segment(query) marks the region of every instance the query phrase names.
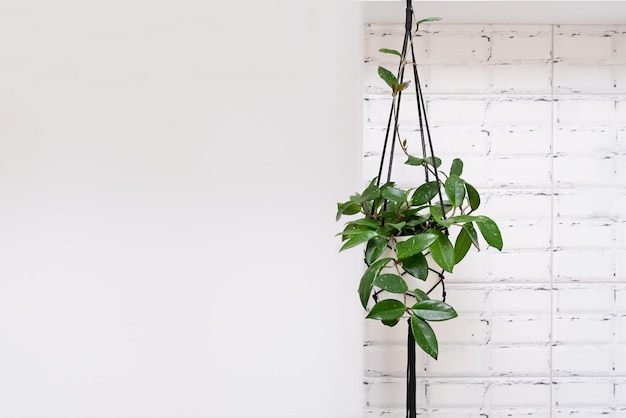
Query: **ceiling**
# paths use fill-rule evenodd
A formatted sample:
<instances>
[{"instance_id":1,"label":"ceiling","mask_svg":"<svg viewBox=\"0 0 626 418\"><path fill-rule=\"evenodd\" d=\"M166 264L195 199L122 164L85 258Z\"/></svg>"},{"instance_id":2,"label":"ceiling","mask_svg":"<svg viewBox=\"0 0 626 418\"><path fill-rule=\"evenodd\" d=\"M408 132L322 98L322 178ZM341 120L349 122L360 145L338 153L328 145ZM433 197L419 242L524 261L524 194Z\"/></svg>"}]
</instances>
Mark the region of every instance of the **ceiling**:
<instances>
[{"instance_id":1,"label":"ceiling","mask_svg":"<svg viewBox=\"0 0 626 418\"><path fill-rule=\"evenodd\" d=\"M626 24L626 0L520 0L413 0L413 7L418 18L433 16L443 17L445 23L530 24ZM359 0L362 5L362 14L364 23L398 23L404 21L404 10L406 6L406 0Z\"/></svg>"}]
</instances>

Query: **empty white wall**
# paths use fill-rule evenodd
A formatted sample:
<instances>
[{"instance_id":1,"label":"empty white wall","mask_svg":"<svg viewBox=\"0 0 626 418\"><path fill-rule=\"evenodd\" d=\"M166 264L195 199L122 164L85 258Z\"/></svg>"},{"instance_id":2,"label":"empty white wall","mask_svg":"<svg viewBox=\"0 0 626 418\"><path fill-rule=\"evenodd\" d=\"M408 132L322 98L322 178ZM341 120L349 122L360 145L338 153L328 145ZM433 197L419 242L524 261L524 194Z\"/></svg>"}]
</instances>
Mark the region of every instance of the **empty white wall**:
<instances>
[{"instance_id":1,"label":"empty white wall","mask_svg":"<svg viewBox=\"0 0 626 418\"><path fill-rule=\"evenodd\" d=\"M287 1L21 1L1 0L0 5L0 417L353 417L362 415L361 319L355 291L360 266L356 259L337 255L335 202L360 185L360 28L356 2L335 0L304 4Z\"/></svg>"},{"instance_id":2,"label":"empty white wall","mask_svg":"<svg viewBox=\"0 0 626 418\"><path fill-rule=\"evenodd\" d=\"M415 40L426 93L436 154L449 164L455 156L465 160L465 178L480 190L484 199L483 213L496 219L502 228L505 246L502 253L490 250L470 254L447 281L448 301L459 310L459 318L439 324L440 354L437 363L423 355L419 361L418 400L424 418L500 418L626 417L625 257L626 117L626 26L545 25L454 25L430 24ZM406 328L390 329L373 322L367 322L365 376L369 416L404 416ZM389 105L383 82L376 76L376 67L397 62L377 52L380 47L400 48L403 32L402 25L371 25L366 28L365 101L365 179L375 176ZM412 184L411 169L397 163L395 180L407 186ZM408 123L415 100L409 95L403 97L404 123ZM416 133L409 128L405 136L416 146Z\"/></svg>"}]
</instances>

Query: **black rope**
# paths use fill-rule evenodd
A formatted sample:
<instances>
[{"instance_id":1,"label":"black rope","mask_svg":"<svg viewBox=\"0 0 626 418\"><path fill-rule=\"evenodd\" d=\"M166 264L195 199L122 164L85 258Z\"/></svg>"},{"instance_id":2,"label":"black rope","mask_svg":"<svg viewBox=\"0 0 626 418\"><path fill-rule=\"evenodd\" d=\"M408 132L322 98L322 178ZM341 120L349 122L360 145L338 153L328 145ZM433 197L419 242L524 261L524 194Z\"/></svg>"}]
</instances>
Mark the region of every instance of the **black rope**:
<instances>
[{"instance_id":1,"label":"black rope","mask_svg":"<svg viewBox=\"0 0 626 418\"><path fill-rule=\"evenodd\" d=\"M422 155L425 160L430 158L434 169L432 173L439 186L441 182L435 162L435 155L426 110L425 102L417 68L413 40L413 11L412 0L406 0L405 33L401 55L401 59L397 73L398 82L403 84L407 53L410 47L411 60L415 89ZM400 106L402 99L402 91L398 91L394 98L390 111L387 123L383 147L376 184L380 186L386 158L388 163L386 183L391 181L396 140L400 140L398 131ZM416 395L416 344L412 330L410 317L408 323L407 352L407 383L406 406L406 418L417 418ZM442 289L442 302L446 300L445 278L443 272L429 268L429 270L437 274L440 279L426 292L429 296L439 285ZM438 187L438 197L443 219L446 219L445 208L441 187ZM424 170L425 181L429 183L430 175L429 167L425 165ZM373 295L374 302L378 302L378 296L383 290L378 290ZM406 292L406 296L415 297L412 293ZM387 201L384 201L384 209L387 205ZM443 231L448 234L447 227ZM391 135L391 143L389 147L390 134ZM406 274L405 270L402 275Z\"/></svg>"},{"instance_id":2,"label":"black rope","mask_svg":"<svg viewBox=\"0 0 626 418\"><path fill-rule=\"evenodd\" d=\"M407 352L407 386L406 409L406 418L414 418L417 416L416 399L416 345L412 331L412 327L410 317L408 323Z\"/></svg>"}]
</instances>

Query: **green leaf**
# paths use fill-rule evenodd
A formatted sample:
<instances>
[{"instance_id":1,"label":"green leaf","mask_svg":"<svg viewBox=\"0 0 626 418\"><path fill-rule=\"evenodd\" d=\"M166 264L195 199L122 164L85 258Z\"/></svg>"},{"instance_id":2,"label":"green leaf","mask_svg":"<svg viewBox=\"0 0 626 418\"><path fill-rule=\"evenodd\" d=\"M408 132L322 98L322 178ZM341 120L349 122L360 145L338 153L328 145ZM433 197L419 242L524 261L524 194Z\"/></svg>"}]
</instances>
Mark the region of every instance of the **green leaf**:
<instances>
[{"instance_id":1,"label":"green leaf","mask_svg":"<svg viewBox=\"0 0 626 418\"><path fill-rule=\"evenodd\" d=\"M413 336L416 342L421 349L435 359L438 357L438 343L434 332L428 323L414 315L411 315L410 323Z\"/></svg>"},{"instance_id":2,"label":"green leaf","mask_svg":"<svg viewBox=\"0 0 626 418\"><path fill-rule=\"evenodd\" d=\"M425 256L420 252L405 259L401 259L402 267L404 270L412 276L418 278L422 280L426 280L428 276L428 264Z\"/></svg>"},{"instance_id":3,"label":"green leaf","mask_svg":"<svg viewBox=\"0 0 626 418\"><path fill-rule=\"evenodd\" d=\"M400 203L406 202L406 196L405 192L401 189L388 185L384 185L381 189L381 193L382 197L388 200Z\"/></svg>"},{"instance_id":4,"label":"green leaf","mask_svg":"<svg viewBox=\"0 0 626 418\"><path fill-rule=\"evenodd\" d=\"M422 23L439 21L443 19L440 17L430 17L428 18L422 19L416 22L416 26L418 26Z\"/></svg>"},{"instance_id":5,"label":"green leaf","mask_svg":"<svg viewBox=\"0 0 626 418\"><path fill-rule=\"evenodd\" d=\"M380 197L380 188L374 183L375 179L374 179L363 192L361 196L360 195L359 203L361 203L374 200Z\"/></svg>"},{"instance_id":6,"label":"green leaf","mask_svg":"<svg viewBox=\"0 0 626 418\"><path fill-rule=\"evenodd\" d=\"M368 218L362 218L364 219L360 219L353 221L348 222L346 225L351 226L356 226L365 227L372 230L376 229L380 226L380 222L374 219Z\"/></svg>"},{"instance_id":7,"label":"green leaf","mask_svg":"<svg viewBox=\"0 0 626 418\"><path fill-rule=\"evenodd\" d=\"M388 240L383 237L374 237L368 241L365 252L365 261L367 265L371 265L385 250L388 244Z\"/></svg>"},{"instance_id":8,"label":"green leaf","mask_svg":"<svg viewBox=\"0 0 626 418\"><path fill-rule=\"evenodd\" d=\"M440 158L435 157L434 162L435 160L435 164L431 163L433 161L431 157L424 158L424 159L409 155L407 160L404 164L415 166L420 166L426 164L433 166L437 169L441 164L442 162Z\"/></svg>"},{"instance_id":9,"label":"green leaf","mask_svg":"<svg viewBox=\"0 0 626 418\"><path fill-rule=\"evenodd\" d=\"M406 310L405 305L401 302L397 300L393 299L385 299L387 300L382 300L375 304L367 316L367 318L372 319L391 321L399 319L403 315Z\"/></svg>"},{"instance_id":10,"label":"green leaf","mask_svg":"<svg viewBox=\"0 0 626 418\"><path fill-rule=\"evenodd\" d=\"M459 224L459 223L476 221L479 217L478 216L468 215L459 215L457 216L451 217L444 220L444 219L438 221L439 224L445 226L450 226L454 224Z\"/></svg>"},{"instance_id":11,"label":"green leaf","mask_svg":"<svg viewBox=\"0 0 626 418\"><path fill-rule=\"evenodd\" d=\"M438 265L446 271L451 273L455 264L455 253L454 248L447 235L438 231L437 232L439 233L438 238L434 241L430 247L430 252L433 259Z\"/></svg>"},{"instance_id":12,"label":"green leaf","mask_svg":"<svg viewBox=\"0 0 626 418\"><path fill-rule=\"evenodd\" d=\"M436 221L440 223L440 221L443 217L443 213L440 205L430 205L429 208L430 213Z\"/></svg>"},{"instance_id":13,"label":"green leaf","mask_svg":"<svg viewBox=\"0 0 626 418\"><path fill-rule=\"evenodd\" d=\"M446 194L450 200L451 204L455 207L460 207L463 203L465 196L465 184L463 180L457 175L450 175L446 181L444 186Z\"/></svg>"},{"instance_id":14,"label":"green leaf","mask_svg":"<svg viewBox=\"0 0 626 418\"><path fill-rule=\"evenodd\" d=\"M398 92L404 91L410 84L410 80L408 80L397 85L396 89L393 91L397 93Z\"/></svg>"},{"instance_id":15,"label":"green leaf","mask_svg":"<svg viewBox=\"0 0 626 418\"><path fill-rule=\"evenodd\" d=\"M413 292L418 303L419 302L426 300L430 300L429 296L423 291L419 289L415 289Z\"/></svg>"},{"instance_id":16,"label":"green leaf","mask_svg":"<svg viewBox=\"0 0 626 418\"><path fill-rule=\"evenodd\" d=\"M391 293L404 293L408 291L408 286L404 279L400 276L393 274L383 274L377 276L374 282L374 286L376 286Z\"/></svg>"},{"instance_id":17,"label":"green leaf","mask_svg":"<svg viewBox=\"0 0 626 418\"><path fill-rule=\"evenodd\" d=\"M395 92L398 86L398 81L396 76L391 72L385 68L379 65L378 70L378 74L380 78L384 80L391 89Z\"/></svg>"},{"instance_id":18,"label":"green leaf","mask_svg":"<svg viewBox=\"0 0 626 418\"><path fill-rule=\"evenodd\" d=\"M365 309L367 307L367 303L369 299L371 292L373 288L373 283L375 279L380 273L380 272L389 262L393 260L392 258L385 258L377 261L372 264L365 272L362 277L360 282L358 291L362 305Z\"/></svg>"},{"instance_id":19,"label":"green leaf","mask_svg":"<svg viewBox=\"0 0 626 418\"><path fill-rule=\"evenodd\" d=\"M400 57L402 57L401 53L399 51L392 49L385 48L381 48L380 50L379 48L379 52L387 54L391 54L396 55Z\"/></svg>"},{"instance_id":20,"label":"green leaf","mask_svg":"<svg viewBox=\"0 0 626 418\"><path fill-rule=\"evenodd\" d=\"M344 203L337 203L338 209L336 217L337 222L341 217L343 215L353 215L359 213L361 209L360 205L356 203L349 201Z\"/></svg>"},{"instance_id":21,"label":"green leaf","mask_svg":"<svg viewBox=\"0 0 626 418\"><path fill-rule=\"evenodd\" d=\"M467 232L470 239L471 239L472 243L477 249L478 250L480 250L480 247L478 239L478 235L476 231L471 222L469 222L465 224L461 227Z\"/></svg>"},{"instance_id":22,"label":"green leaf","mask_svg":"<svg viewBox=\"0 0 626 418\"><path fill-rule=\"evenodd\" d=\"M347 249L354 247L365 242L378 235L377 231L365 230L355 235L351 235L349 239L346 241L340 249L340 252Z\"/></svg>"},{"instance_id":23,"label":"green leaf","mask_svg":"<svg viewBox=\"0 0 626 418\"><path fill-rule=\"evenodd\" d=\"M400 320L400 318L393 320L381 320L382 323L387 326L392 327L398 324Z\"/></svg>"},{"instance_id":24,"label":"green leaf","mask_svg":"<svg viewBox=\"0 0 626 418\"><path fill-rule=\"evenodd\" d=\"M462 176L463 167L463 163L461 159L455 158L452 163L450 173L450 175Z\"/></svg>"},{"instance_id":25,"label":"green leaf","mask_svg":"<svg viewBox=\"0 0 626 418\"><path fill-rule=\"evenodd\" d=\"M400 232L406 226L406 222L402 221L404 222L394 223L387 223L386 226L388 226L392 227L398 231Z\"/></svg>"},{"instance_id":26,"label":"green leaf","mask_svg":"<svg viewBox=\"0 0 626 418\"><path fill-rule=\"evenodd\" d=\"M416 303L412 307L412 313L423 320L432 321L445 321L454 318L458 316L457 312L449 305L441 301L435 300L427 300Z\"/></svg>"},{"instance_id":27,"label":"green leaf","mask_svg":"<svg viewBox=\"0 0 626 418\"><path fill-rule=\"evenodd\" d=\"M483 237L488 244L493 247L499 249L497 250L502 250L503 244L501 234L499 229L497 225L494 221L489 218L485 216L480 216L476 223Z\"/></svg>"},{"instance_id":28,"label":"green leaf","mask_svg":"<svg viewBox=\"0 0 626 418\"><path fill-rule=\"evenodd\" d=\"M457 264L465 257L469 250L472 244L472 241L466 229L461 228L454 245L455 255L455 264Z\"/></svg>"},{"instance_id":29,"label":"green leaf","mask_svg":"<svg viewBox=\"0 0 626 418\"><path fill-rule=\"evenodd\" d=\"M472 210L473 211L477 209L480 205L481 202L479 193L477 191L473 186L467 183L465 183L466 186L469 203Z\"/></svg>"},{"instance_id":30,"label":"green leaf","mask_svg":"<svg viewBox=\"0 0 626 418\"><path fill-rule=\"evenodd\" d=\"M437 181L432 181L423 184L416 189L413 194L412 199L412 205L416 206L428 203L437 195L439 190L439 186Z\"/></svg>"},{"instance_id":31,"label":"green leaf","mask_svg":"<svg viewBox=\"0 0 626 418\"><path fill-rule=\"evenodd\" d=\"M406 240L397 243L397 254L399 259L404 260L421 252L431 246L431 245L438 237L437 235L430 233L421 233L410 238Z\"/></svg>"}]
</instances>

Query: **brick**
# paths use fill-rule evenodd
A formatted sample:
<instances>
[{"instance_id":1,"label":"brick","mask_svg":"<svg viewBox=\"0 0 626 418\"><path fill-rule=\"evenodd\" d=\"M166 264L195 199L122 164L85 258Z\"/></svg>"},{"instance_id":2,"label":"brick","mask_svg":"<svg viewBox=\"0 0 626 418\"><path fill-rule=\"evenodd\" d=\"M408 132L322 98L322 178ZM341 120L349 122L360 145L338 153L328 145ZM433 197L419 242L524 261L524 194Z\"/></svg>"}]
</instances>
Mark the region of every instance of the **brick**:
<instances>
[{"instance_id":1,"label":"brick","mask_svg":"<svg viewBox=\"0 0 626 418\"><path fill-rule=\"evenodd\" d=\"M550 347L546 345L544 346L536 346L524 347L512 346L496 347L491 350L492 360L492 371L494 375L501 376L550 376Z\"/></svg>"},{"instance_id":2,"label":"brick","mask_svg":"<svg viewBox=\"0 0 626 418\"><path fill-rule=\"evenodd\" d=\"M431 97L427 109L429 113L429 120L432 126L447 125L445 126L469 125L474 127L482 125L485 117L489 100L477 98Z\"/></svg>"},{"instance_id":3,"label":"brick","mask_svg":"<svg viewBox=\"0 0 626 418\"><path fill-rule=\"evenodd\" d=\"M612 254L603 252L563 251L556 251L553 256L554 258L553 269L556 281L590 281L603 282L616 280L615 267Z\"/></svg>"},{"instance_id":4,"label":"brick","mask_svg":"<svg viewBox=\"0 0 626 418\"><path fill-rule=\"evenodd\" d=\"M444 382L428 382L426 388L427 394L430 406L434 408L445 407L481 407L485 399L487 388L487 384L480 382L469 381L466 383Z\"/></svg>"},{"instance_id":5,"label":"brick","mask_svg":"<svg viewBox=\"0 0 626 418\"><path fill-rule=\"evenodd\" d=\"M553 373L558 376L590 376L599 375L603 376L610 375L613 371L613 353L610 347L591 345L561 345L553 348L552 363Z\"/></svg>"},{"instance_id":6,"label":"brick","mask_svg":"<svg viewBox=\"0 0 626 418\"><path fill-rule=\"evenodd\" d=\"M406 343L395 346L371 346L365 347L364 354L364 360L366 365L365 376L400 377L404 377L406 373L407 362Z\"/></svg>"},{"instance_id":7,"label":"brick","mask_svg":"<svg viewBox=\"0 0 626 418\"><path fill-rule=\"evenodd\" d=\"M493 280L508 282L512 281L521 282L537 282L548 283L550 280L550 265L551 261L549 252L525 252L523 253L515 252L513 253L503 253L493 258Z\"/></svg>"},{"instance_id":8,"label":"brick","mask_svg":"<svg viewBox=\"0 0 626 418\"><path fill-rule=\"evenodd\" d=\"M533 155L546 156L550 154L551 150L551 134L548 128L544 127L535 130L514 128L516 129L491 129L489 132L491 141L489 149L489 155L496 157L504 156L511 157L526 155Z\"/></svg>"},{"instance_id":9,"label":"brick","mask_svg":"<svg viewBox=\"0 0 626 418\"><path fill-rule=\"evenodd\" d=\"M604 381L562 381L560 380L556 382L553 398L556 406L560 407L567 406L579 406L583 407L596 406L601 406L605 407L613 403L613 383Z\"/></svg>"},{"instance_id":10,"label":"brick","mask_svg":"<svg viewBox=\"0 0 626 418\"><path fill-rule=\"evenodd\" d=\"M465 65L432 65L428 66L427 78L423 78L426 94L439 94L446 93L461 94L483 93L489 90L492 82L492 69L481 64Z\"/></svg>"},{"instance_id":11,"label":"brick","mask_svg":"<svg viewBox=\"0 0 626 418\"><path fill-rule=\"evenodd\" d=\"M551 290L547 287L530 287L512 286L508 287L495 289L491 292L492 306L492 312L497 314L512 313L524 313L549 314L551 309Z\"/></svg>"},{"instance_id":12,"label":"brick","mask_svg":"<svg viewBox=\"0 0 626 418\"><path fill-rule=\"evenodd\" d=\"M614 72L613 66L599 66L595 64L573 64L566 62L555 63L553 72L555 93L611 93L616 91Z\"/></svg>"},{"instance_id":13,"label":"brick","mask_svg":"<svg viewBox=\"0 0 626 418\"><path fill-rule=\"evenodd\" d=\"M509 98L492 100L488 106L485 118L485 124L488 126L519 126L532 127L536 128L550 125L550 116L551 102L544 98L510 97Z\"/></svg>"},{"instance_id":14,"label":"brick","mask_svg":"<svg viewBox=\"0 0 626 418\"><path fill-rule=\"evenodd\" d=\"M512 64L510 66L517 66L522 63L533 62L549 63L551 56L551 28L546 26L520 25L507 28L505 27L498 31L489 35L491 40L491 62Z\"/></svg>"},{"instance_id":15,"label":"brick","mask_svg":"<svg viewBox=\"0 0 626 418\"><path fill-rule=\"evenodd\" d=\"M551 69L549 64L518 64L516 65L495 65L491 67L491 82L490 91L502 93L538 93L549 94L551 91Z\"/></svg>"},{"instance_id":16,"label":"brick","mask_svg":"<svg viewBox=\"0 0 626 418\"><path fill-rule=\"evenodd\" d=\"M480 376L484 375L488 368L489 358L489 352L483 349L482 346L469 346L441 345L439 352L439 357L437 361L429 357L426 362L426 375L431 376Z\"/></svg>"},{"instance_id":17,"label":"brick","mask_svg":"<svg viewBox=\"0 0 626 418\"><path fill-rule=\"evenodd\" d=\"M551 181L551 174L552 162L550 157L515 157L513 158L501 158L490 161L491 184L495 187L534 188L543 188L550 187Z\"/></svg>"},{"instance_id":18,"label":"brick","mask_svg":"<svg viewBox=\"0 0 626 418\"><path fill-rule=\"evenodd\" d=\"M554 225L554 245L561 249L590 249L605 250L613 248L614 244L614 229L612 224L606 223L596 223L586 222L582 223L574 222L559 222Z\"/></svg>"},{"instance_id":19,"label":"brick","mask_svg":"<svg viewBox=\"0 0 626 418\"><path fill-rule=\"evenodd\" d=\"M614 44L613 37L616 32L615 27L606 26L602 27L584 26L560 26L555 30L554 37L554 55L556 60L563 60L568 62L601 63L612 60L614 53Z\"/></svg>"},{"instance_id":20,"label":"brick","mask_svg":"<svg viewBox=\"0 0 626 418\"><path fill-rule=\"evenodd\" d=\"M509 219L518 221L523 220L546 220L551 218L551 197L547 192L527 191L521 191L516 193L501 193L495 194L489 197L484 204L484 210L489 216L495 220L503 221Z\"/></svg>"},{"instance_id":21,"label":"brick","mask_svg":"<svg viewBox=\"0 0 626 418\"><path fill-rule=\"evenodd\" d=\"M487 320L470 316L469 314L459 313L459 317L441 323L433 324L439 343L441 347L451 344L464 344L468 345L479 344L485 344L488 339L488 329L489 325ZM450 296L456 295L454 291L450 290L448 294ZM452 306L458 311L457 306L450 300Z\"/></svg>"},{"instance_id":22,"label":"brick","mask_svg":"<svg viewBox=\"0 0 626 418\"><path fill-rule=\"evenodd\" d=\"M509 251L521 249L543 249L548 250L551 246L551 227L550 223L546 221L528 222L523 222L506 221L498 223L504 241L506 245L506 250Z\"/></svg>"},{"instance_id":23,"label":"brick","mask_svg":"<svg viewBox=\"0 0 626 418\"><path fill-rule=\"evenodd\" d=\"M611 156L607 156L602 158L586 157L558 157L554 159L554 182L559 187L586 186L593 186L599 183L608 186L615 184L618 179L617 172L617 159Z\"/></svg>"},{"instance_id":24,"label":"brick","mask_svg":"<svg viewBox=\"0 0 626 418\"><path fill-rule=\"evenodd\" d=\"M555 197L556 217L564 219L572 219L576 220L585 219L618 219L621 214L622 203L620 194L610 191L591 188L584 188L580 187L575 190L559 190Z\"/></svg>"},{"instance_id":25,"label":"brick","mask_svg":"<svg viewBox=\"0 0 626 418\"><path fill-rule=\"evenodd\" d=\"M549 407L550 403L550 386L549 381L539 381L537 382L507 382L492 384L489 389L490 406L501 407Z\"/></svg>"},{"instance_id":26,"label":"brick","mask_svg":"<svg viewBox=\"0 0 626 418\"><path fill-rule=\"evenodd\" d=\"M565 98L561 98L554 103L554 109L555 121L557 128L566 126L571 127L591 127L595 129L601 126L612 126L616 121L616 98L611 96L601 97L584 97Z\"/></svg>"},{"instance_id":27,"label":"brick","mask_svg":"<svg viewBox=\"0 0 626 418\"><path fill-rule=\"evenodd\" d=\"M528 316L516 315L514 316L500 316L492 318L490 331L491 333L490 344L518 344L530 341L536 344L548 344L550 341L550 319L549 315L538 315Z\"/></svg>"},{"instance_id":28,"label":"brick","mask_svg":"<svg viewBox=\"0 0 626 418\"><path fill-rule=\"evenodd\" d=\"M617 146L616 139L616 132L612 129L571 129L561 128L554 131L554 152L561 155L586 155L584 156L594 155L605 156L615 151Z\"/></svg>"},{"instance_id":29,"label":"brick","mask_svg":"<svg viewBox=\"0 0 626 418\"><path fill-rule=\"evenodd\" d=\"M613 332L612 321L610 317L596 316L555 316L553 327L553 339L555 343L577 344L608 343L613 340Z\"/></svg>"},{"instance_id":30,"label":"brick","mask_svg":"<svg viewBox=\"0 0 626 418\"><path fill-rule=\"evenodd\" d=\"M602 286L594 284L592 285L560 285L555 288L555 302L556 312L565 313L604 313L613 311L615 294L613 286Z\"/></svg>"},{"instance_id":31,"label":"brick","mask_svg":"<svg viewBox=\"0 0 626 418\"><path fill-rule=\"evenodd\" d=\"M469 32L465 30L457 32L451 30L444 33L438 33L431 36L428 45L428 63L444 64L485 62L489 55L489 39L481 34Z\"/></svg>"}]
</instances>

